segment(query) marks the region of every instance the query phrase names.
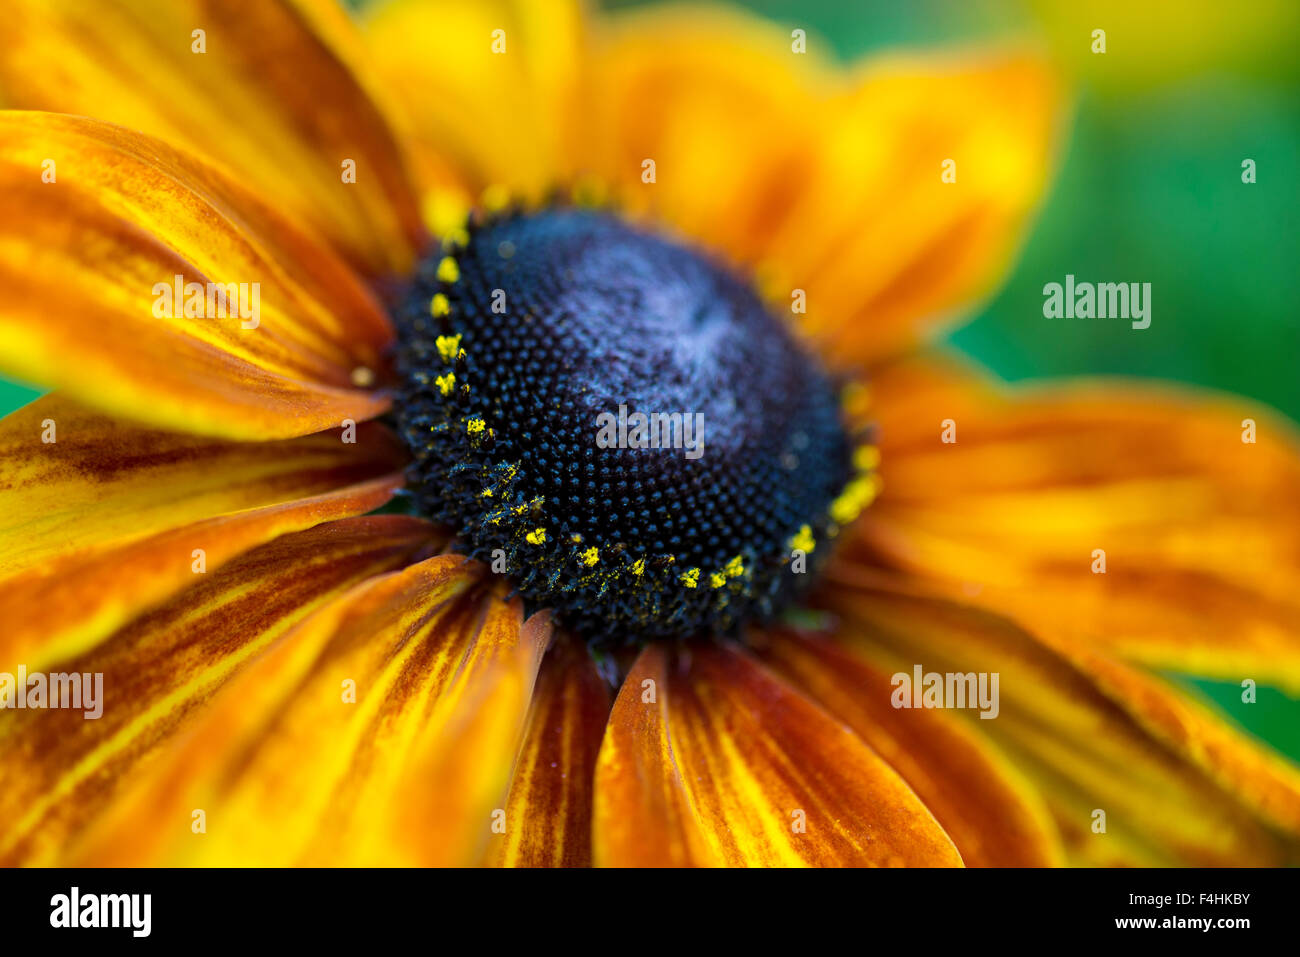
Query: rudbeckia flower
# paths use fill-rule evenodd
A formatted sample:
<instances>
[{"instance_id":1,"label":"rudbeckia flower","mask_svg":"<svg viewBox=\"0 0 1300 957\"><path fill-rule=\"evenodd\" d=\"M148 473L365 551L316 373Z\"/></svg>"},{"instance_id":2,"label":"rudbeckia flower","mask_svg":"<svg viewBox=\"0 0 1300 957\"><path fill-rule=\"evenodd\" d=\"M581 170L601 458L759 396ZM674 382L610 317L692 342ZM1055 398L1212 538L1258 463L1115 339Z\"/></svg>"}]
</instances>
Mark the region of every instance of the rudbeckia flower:
<instances>
[{"instance_id":1,"label":"rudbeckia flower","mask_svg":"<svg viewBox=\"0 0 1300 957\"><path fill-rule=\"evenodd\" d=\"M20 0L6 4L0 71L0 368L53 390L0 423L0 672L10 677L0 721L0 863L49 864L979 865L1279 863L1294 859L1300 827L1300 773L1160 676L1174 671L1300 688L1299 448L1290 426L1254 404L1184 389L1078 381L1011 389L928 343L936 327L988 294L1007 268L1049 177L1068 99L1043 59L1027 48L886 56L843 69L772 24L727 9L663 7L594 17L567 3L392 3L351 16L322 2L171 0L117 6ZM930 674L998 680L988 708L927 708ZM80 677L81 707L46 707Z\"/></svg>"}]
</instances>

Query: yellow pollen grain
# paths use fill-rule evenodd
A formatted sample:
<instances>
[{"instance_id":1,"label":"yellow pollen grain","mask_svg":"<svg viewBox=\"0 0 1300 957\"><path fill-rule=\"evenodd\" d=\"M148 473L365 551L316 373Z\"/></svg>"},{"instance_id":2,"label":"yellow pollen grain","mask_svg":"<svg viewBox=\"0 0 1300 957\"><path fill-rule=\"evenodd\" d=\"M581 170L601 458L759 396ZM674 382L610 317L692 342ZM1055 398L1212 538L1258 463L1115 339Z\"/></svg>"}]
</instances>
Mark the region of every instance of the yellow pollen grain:
<instances>
[{"instance_id":1,"label":"yellow pollen grain","mask_svg":"<svg viewBox=\"0 0 1300 957\"><path fill-rule=\"evenodd\" d=\"M436 346L440 355L445 361L450 362L454 361L460 353L461 334L456 334L451 336L439 335L436 340Z\"/></svg>"},{"instance_id":2,"label":"yellow pollen grain","mask_svg":"<svg viewBox=\"0 0 1300 957\"><path fill-rule=\"evenodd\" d=\"M580 560L583 565L589 567L595 565L599 559L599 549L593 546L589 548L581 555Z\"/></svg>"},{"instance_id":3,"label":"yellow pollen grain","mask_svg":"<svg viewBox=\"0 0 1300 957\"><path fill-rule=\"evenodd\" d=\"M450 394L454 388L455 384L455 373L449 372L436 378L435 382L442 395L446 396Z\"/></svg>"},{"instance_id":4,"label":"yellow pollen grain","mask_svg":"<svg viewBox=\"0 0 1300 957\"><path fill-rule=\"evenodd\" d=\"M526 534L526 540L529 544L536 545L542 545L546 540L546 528L538 528Z\"/></svg>"},{"instance_id":5,"label":"yellow pollen grain","mask_svg":"<svg viewBox=\"0 0 1300 957\"><path fill-rule=\"evenodd\" d=\"M697 587L701 570L697 567L693 567L679 576L679 581L687 587L693 589Z\"/></svg>"},{"instance_id":6,"label":"yellow pollen grain","mask_svg":"<svg viewBox=\"0 0 1300 957\"><path fill-rule=\"evenodd\" d=\"M729 561L724 570L726 577L730 579L738 577L744 574L745 570L742 556L737 555Z\"/></svg>"},{"instance_id":7,"label":"yellow pollen grain","mask_svg":"<svg viewBox=\"0 0 1300 957\"><path fill-rule=\"evenodd\" d=\"M805 524L799 530L789 541L789 547L793 550L798 550L806 553L810 553L815 550L816 542L809 525Z\"/></svg>"},{"instance_id":8,"label":"yellow pollen grain","mask_svg":"<svg viewBox=\"0 0 1300 957\"><path fill-rule=\"evenodd\" d=\"M726 583L727 577L724 572L713 572L710 576L710 584L715 589L723 587Z\"/></svg>"},{"instance_id":9,"label":"yellow pollen grain","mask_svg":"<svg viewBox=\"0 0 1300 957\"><path fill-rule=\"evenodd\" d=\"M454 257L446 256L440 262L437 271L437 278L443 282L454 283L458 281L460 277L459 267Z\"/></svg>"},{"instance_id":10,"label":"yellow pollen grain","mask_svg":"<svg viewBox=\"0 0 1300 957\"><path fill-rule=\"evenodd\" d=\"M467 432L472 435L482 433L485 429L485 421L479 417L475 417L467 420L466 424Z\"/></svg>"},{"instance_id":11,"label":"yellow pollen grain","mask_svg":"<svg viewBox=\"0 0 1300 957\"><path fill-rule=\"evenodd\" d=\"M633 574L638 577L642 577L645 569L645 558L640 558L632 565L631 569Z\"/></svg>"},{"instance_id":12,"label":"yellow pollen grain","mask_svg":"<svg viewBox=\"0 0 1300 957\"><path fill-rule=\"evenodd\" d=\"M839 497L833 501L830 507L831 518L839 525L845 525L854 520L871 502L875 497L878 487L872 476L861 476L849 482Z\"/></svg>"},{"instance_id":13,"label":"yellow pollen grain","mask_svg":"<svg viewBox=\"0 0 1300 957\"><path fill-rule=\"evenodd\" d=\"M450 311L450 306L447 297L442 293L437 293L432 298L430 306L431 314L435 317L442 317L448 315Z\"/></svg>"},{"instance_id":14,"label":"yellow pollen grain","mask_svg":"<svg viewBox=\"0 0 1300 957\"><path fill-rule=\"evenodd\" d=\"M853 460L855 468L861 471L871 471L879 466L881 458L879 448L872 445L862 445L855 450Z\"/></svg>"},{"instance_id":15,"label":"yellow pollen grain","mask_svg":"<svg viewBox=\"0 0 1300 957\"><path fill-rule=\"evenodd\" d=\"M469 213L469 209L458 192L447 190L432 190L424 195L421 202L421 214L432 235L445 236L458 230L463 231L462 225Z\"/></svg>"}]
</instances>

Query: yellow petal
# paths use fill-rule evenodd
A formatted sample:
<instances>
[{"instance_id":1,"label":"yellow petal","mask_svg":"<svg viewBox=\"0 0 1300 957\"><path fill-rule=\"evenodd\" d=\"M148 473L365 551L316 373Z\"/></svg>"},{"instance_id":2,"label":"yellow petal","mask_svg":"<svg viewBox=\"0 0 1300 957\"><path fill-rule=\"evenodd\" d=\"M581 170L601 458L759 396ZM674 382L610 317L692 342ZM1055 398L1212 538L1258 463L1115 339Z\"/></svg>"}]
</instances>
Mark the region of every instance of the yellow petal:
<instances>
[{"instance_id":1,"label":"yellow petal","mask_svg":"<svg viewBox=\"0 0 1300 957\"><path fill-rule=\"evenodd\" d=\"M971 728L948 712L893 708L891 676L825 640L774 631L759 641L759 652L763 660L853 730L901 775L949 834L967 866L1051 866L1064 860L1054 828L1040 797L977 727Z\"/></svg>"},{"instance_id":2,"label":"yellow petal","mask_svg":"<svg viewBox=\"0 0 1300 957\"><path fill-rule=\"evenodd\" d=\"M283 537L245 553L122 630L88 654L54 665L51 671L102 675L102 715L88 720L81 709L0 710L0 842L0 863L47 863L64 860L67 843L135 778L142 761L185 726L185 719L313 610L368 578L403 565L435 543L428 523L398 515L342 519ZM269 713L255 708L257 694L247 688L239 704L264 719ZM191 804L179 826L188 831ZM142 848L152 842L149 833L139 834ZM164 830L166 822L152 821L151 827Z\"/></svg>"},{"instance_id":3,"label":"yellow petal","mask_svg":"<svg viewBox=\"0 0 1300 957\"><path fill-rule=\"evenodd\" d=\"M553 867L589 866L591 862L591 807L595 764L610 707L609 690L581 643L569 639L558 641L543 661L529 714L527 732L516 764L505 809L506 831L492 836L487 862L496 866Z\"/></svg>"},{"instance_id":4,"label":"yellow petal","mask_svg":"<svg viewBox=\"0 0 1300 957\"><path fill-rule=\"evenodd\" d=\"M612 183L623 204L757 269L761 281L783 310L790 310L795 289L805 292L807 313L796 316L820 341L829 360L845 366L873 362L912 343L922 332L970 307L1003 277L1052 166L1062 104L1060 87L1042 57L1018 49L974 55L893 56L869 61L849 72L835 69L818 56L819 41L811 39L808 53L795 55L786 29L737 12L681 7L609 17L591 81L595 94L591 161L597 174ZM945 162L952 160L955 182L944 182ZM654 182L647 182L647 160L654 161Z\"/></svg>"},{"instance_id":5,"label":"yellow petal","mask_svg":"<svg viewBox=\"0 0 1300 957\"><path fill-rule=\"evenodd\" d=\"M554 632L549 613L536 614L520 627L520 603L517 598L507 605L495 599L459 671L443 683L438 701L421 728L393 792L390 818L403 851L402 861L422 866L462 865L482 860L495 836L525 826L521 820L511 820L506 805L514 759L519 752L526 727L530 701L540 662Z\"/></svg>"},{"instance_id":6,"label":"yellow petal","mask_svg":"<svg viewBox=\"0 0 1300 957\"><path fill-rule=\"evenodd\" d=\"M913 792L861 739L734 646L698 646L674 652L656 644L645 649L629 674L616 701L599 758L596 779L594 849L597 865L634 865L960 865L961 860L951 841Z\"/></svg>"},{"instance_id":7,"label":"yellow petal","mask_svg":"<svg viewBox=\"0 0 1300 957\"><path fill-rule=\"evenodd\" d=\"M88 116L142 131L216 162L343 251L353 263L374 274L407 271L420 235L417 203L391 129L353 72L360 62L359 39L345 17L316 1L263 0L254 4L225 4L202 0L152 0L91 8L75 0L16 0L6 6L6 42L0 50L0 105ZM51 149L61 175L75 158ZM345 177L347 163L354 164L352 182Z\"/></svg>"},{"instance_id":8,"label":"yellow petal","mask_svg":"<svg viewBox=\"0 0 1300 957\"><path fill-rule=\"evenodd\" d=\"M925 672L998 675L998 717L977 722L1044 795L1072 859L1098 864L1194 865L1211 866L1276 865L1291 859L1297 852L1296 836L1283 833L1256 811L1263 786L1225 788L1197 762L1133 716L1134 705L1120 708L1090 673L1004 617L924 594L904 592L877 575L863 573L827 582L823 600L844 619L837 633L850 649L884 672L910 672L919 664ZM1099 811L1104 813L1104 832L1095 830Z\"/></svg>"},{"instance_id":9,"label":"yellow petal","mask_svg":"<svg viewBox=\"0 0 1300 957\"><path fill-rule=\"evenodd\" d=\"M402 108L403 122L425 189L443 188L473 201L489 186L502 186L535 197L565 182L579 153L578 130L582 115L577 97L586 63L580 4L569 0L489 0L466 4L456 0L400 0L369 5L361 17L371 60Z\"/></svg>"},{"instance_id":10,"label":"yellow petal","mask_svg":"<svg viewBox=\"0 0 1300 957\"><path fill-rule=\"evenodd\" d=\"M1300 442L1293 428L1262 405L1182 388L1087 380L1044 387L995 390L981 379L949 375L954 368L919 361L901 369L884 370L874 381L885 489L859 526L869 561L907 569L977 603L1001 609L1042 633L1164 669L1240 680L1244 676L1294 689L1300 687L1300 534ZM956 443L942 442L943 420L953 421ZM1242 442L1247 419L1254 423L1254 443Z\"/></svg>"}]
</instances>

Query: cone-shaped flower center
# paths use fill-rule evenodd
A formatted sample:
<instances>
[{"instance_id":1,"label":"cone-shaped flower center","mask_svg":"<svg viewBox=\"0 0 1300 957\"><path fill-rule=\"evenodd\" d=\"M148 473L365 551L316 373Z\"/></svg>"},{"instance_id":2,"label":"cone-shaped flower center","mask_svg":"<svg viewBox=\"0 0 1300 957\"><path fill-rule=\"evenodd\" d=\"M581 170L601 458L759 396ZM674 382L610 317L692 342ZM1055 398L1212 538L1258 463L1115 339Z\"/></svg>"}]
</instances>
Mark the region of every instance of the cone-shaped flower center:
<instances>
[{"instance_id":1,"label":"cone-shaped flower center","mask_svg":"<svg viewBox=\"0 0 1300 957\"><path fill-rule=\"evenodd\" d=\"M426 261L399 318L398 366L405 386L397 401L397 421L415 457L410 483L424 514L453 528L466 551L514 581L532 608L553 607L568 626L591 640L614 643L734 632L746 620L771 617L810 581L833 536L869 499L872 477L858 470L833 384L747 284L696 251L640 231L610 215L580 209L554 208L534 214L511 213L476 223Z\"/></svg>"}]
</instances>

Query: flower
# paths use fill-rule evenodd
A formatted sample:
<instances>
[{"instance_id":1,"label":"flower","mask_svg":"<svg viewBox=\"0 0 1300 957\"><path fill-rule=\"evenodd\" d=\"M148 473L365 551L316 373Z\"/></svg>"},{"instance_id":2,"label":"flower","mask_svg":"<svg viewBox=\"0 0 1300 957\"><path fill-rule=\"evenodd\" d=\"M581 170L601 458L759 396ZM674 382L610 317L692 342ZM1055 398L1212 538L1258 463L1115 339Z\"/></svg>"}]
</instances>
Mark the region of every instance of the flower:
<instances>
[{"instance_id":1,"label":"flower","mask_svg":"<svg viewBox=\"0 0 1300 957\"><path fill-rule=\"evenodd\" d=\"M78 13L76 3L11 3L0 63L0 122L0 368L56 389L0 423L0 675L103 676L102 716L17 702L14 680L0 722L0 860L6 863L839 864L1276 863L1293 859L1300 826L1300 773L1156 676L1170 669L1298 687L1297 443L1287 424L1237 400L1166 388L1077 382L1014 391L993 385L960 359L923 347L926 331L989 291L1009 260L1049 172L1064 96L1032 52L882 58L845 73L803 53L776 27L724 9L662 8L592 20L571 4L393 3L367 15L363 30L323 3L162 1ZM453 284L461 271L428 256L426 229L458 248L467 210L515 194L534 206L559 185L581 199L617 198L623 222L676 235L753 274L775 299L805 293L798 329L839 376L859 382L848 410L874 428L831 556L804 613L711 641L653 642L596 657L549 609L529 615L507 579L449 549L447 531L413 515L375 514L403 483L410 448L378 421L392 404L390 307L423 261ZM929 674L998 677L996 717L905 704L924 704ZM730 566L682 572L682 587L726 586ZM949 153L962 155L961 189L947 189L934 170ZM832 550L809 526L791 539L799 551ZM206 284L258 283L257 309L239 287L222 299ZM1259 424L1256 443L1239 440L1244 418ZM555 533L532 528L530 546L553 544ZM601 550L583 543L583 565L599 566Z\"/></svg>"}]
</instances>

